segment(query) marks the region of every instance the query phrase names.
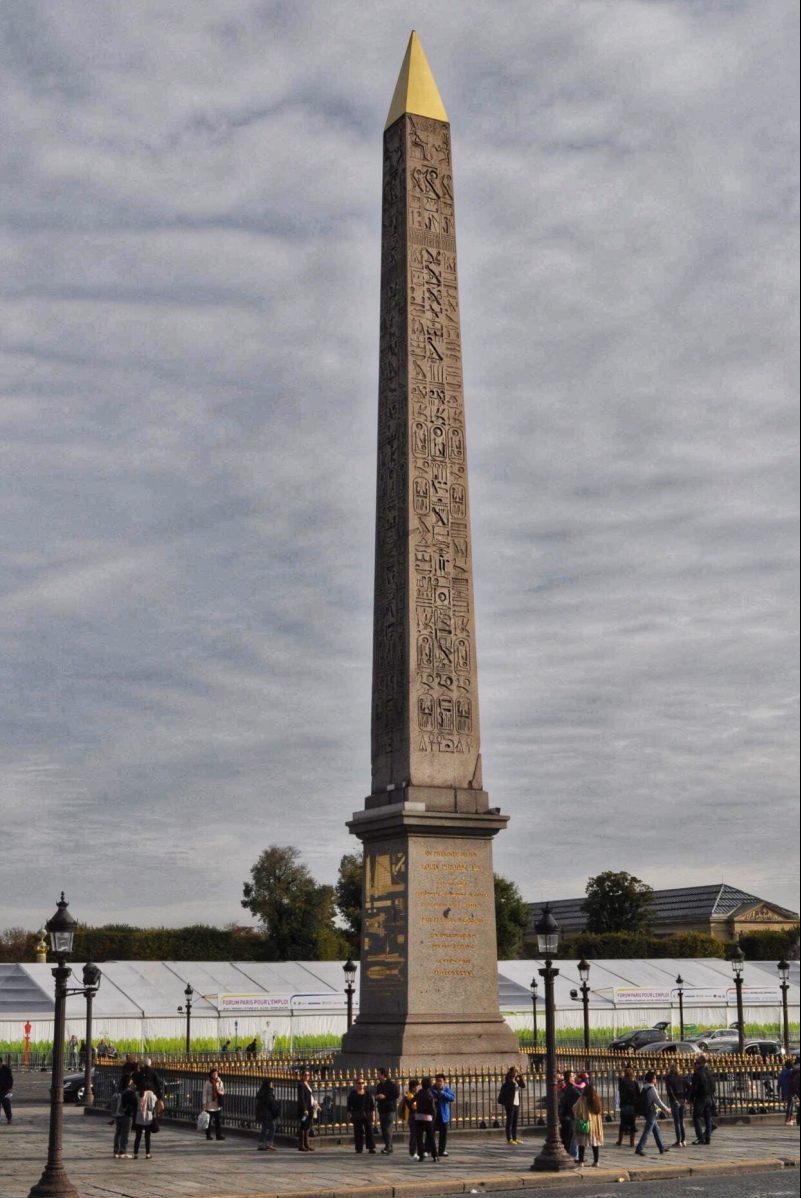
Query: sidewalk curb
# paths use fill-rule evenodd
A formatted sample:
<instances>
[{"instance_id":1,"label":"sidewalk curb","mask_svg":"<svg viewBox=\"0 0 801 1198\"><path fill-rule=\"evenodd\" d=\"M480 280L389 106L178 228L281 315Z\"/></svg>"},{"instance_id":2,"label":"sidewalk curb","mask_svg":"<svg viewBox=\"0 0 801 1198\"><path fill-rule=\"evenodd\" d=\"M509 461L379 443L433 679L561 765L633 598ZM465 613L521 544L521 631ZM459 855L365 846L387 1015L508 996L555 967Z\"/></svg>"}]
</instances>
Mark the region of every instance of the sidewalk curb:
<instances>
[{"instance_id":1,"label":"sidewalk curb","mask_svg":"<svg viewBox=\"0 0 801 1198\"><path fill-rule=\"evenodd\" d=\"M739 1161L706 1162L697 1164L657 1165L640 1169L616 1169L604 1168L555 1173L496 1174L492 1176L437 1180L430 1174L424 1179L387 1184L330 1188L283 1191L279 1196L264 1190L262 1198L439 1198L444 1195L469 1194L475 1190L487 1194L502 1190L517 1189L534 1190L549 1187L656 1181L686 1177L705 1177L737 1173L772 1172L799 1168L799 1157L783 1157L749 1158ZM216 1192L208 1198L240 1198L236 1195Z\"/></svg>"}]
</instances>

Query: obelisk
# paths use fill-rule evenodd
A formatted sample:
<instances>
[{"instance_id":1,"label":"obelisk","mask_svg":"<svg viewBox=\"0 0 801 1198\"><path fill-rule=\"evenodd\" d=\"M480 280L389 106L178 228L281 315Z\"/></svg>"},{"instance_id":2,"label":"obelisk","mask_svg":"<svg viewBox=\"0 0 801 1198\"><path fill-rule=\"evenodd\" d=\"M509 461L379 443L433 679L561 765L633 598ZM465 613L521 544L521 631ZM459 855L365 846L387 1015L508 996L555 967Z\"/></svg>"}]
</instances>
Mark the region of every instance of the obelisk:
<instances>
[{"instance_id":1,"label":"obelisk","mask_svg":"<svg viewBox=\"0 0 801 1198\"><path fill-rule=\"evenodd\" d=\"M475 628L450 129L447 114L417 35L412 32L384 131L377 497L372 700L372 792L347 826L364 845L364 886L359 1017L342 1042L342 1064L388 1063L402 1072L441 1065L494 1065L517 1062L518 1043L499 1012L491 839L509 820L489 805L481 774Z\"/></svg>"}]
</instances>

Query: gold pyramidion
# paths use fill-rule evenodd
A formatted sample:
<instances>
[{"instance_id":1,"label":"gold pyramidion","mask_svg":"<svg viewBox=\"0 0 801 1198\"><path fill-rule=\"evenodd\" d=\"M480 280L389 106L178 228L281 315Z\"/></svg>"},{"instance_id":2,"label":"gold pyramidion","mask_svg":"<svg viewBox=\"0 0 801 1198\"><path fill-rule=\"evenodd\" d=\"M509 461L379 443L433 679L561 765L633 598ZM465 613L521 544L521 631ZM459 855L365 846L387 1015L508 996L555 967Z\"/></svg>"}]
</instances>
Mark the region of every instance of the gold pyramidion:
<instances>
[{"instance_id":1,"label":"gold pyramidion","mask_svg":"<svg viewBox=\"0 0 801 1198\"><path fill-rule=\"evenodd\" d=\"M385 127L388 128L406 112L448 123L448 117L436 83L419 39L414 29L411 34L392 100Z\"/></svg>"}]
</instances>

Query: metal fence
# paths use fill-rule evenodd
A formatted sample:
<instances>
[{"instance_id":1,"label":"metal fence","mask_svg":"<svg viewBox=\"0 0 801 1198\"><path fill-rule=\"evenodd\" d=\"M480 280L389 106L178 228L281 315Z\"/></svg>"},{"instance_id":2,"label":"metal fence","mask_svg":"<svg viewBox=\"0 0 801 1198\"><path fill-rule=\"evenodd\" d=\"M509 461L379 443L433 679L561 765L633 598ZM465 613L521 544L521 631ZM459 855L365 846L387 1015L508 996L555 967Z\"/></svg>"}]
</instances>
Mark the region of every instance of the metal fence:
<instances>
[{"instance_id":1,"label":"metal fence","mask_svg":"<svg viewBox=\"0 0 801 1198\"><path fill-rule=\"evenodd\" d=\"M281 1107L281 1133L294 1136L298 1131L297 1096L299 1070L304 1067L312 1069L312 1085L318 1104L313 1134L322 1137L341 1138L349 1134L346 1109L348 1096L356 1076L334 1071L329 1063L267 1060L253 1063L217 1063L225 1086L223 1120L230 1128L256 1129L255 1095L264 1077L270 1078ZM716 1106L719 1115L765 1114L785 1110L775 1082L781 1062L728 1057L724 1068L710 1062L717 1080ZM456 1094L451 1126L455 1130L479 1130L503 1127L504 1112L497 1100L504 1073L487 1070L449 1072L448 1079ZM662 1078L675 1060L682 1072L691 1073L694 1058L637 1058L633 1061L617 1059L588 1062L585 1054L574 1054L575 1061L560 1053L559 1067L581 1069L589 1062L593 1082L602 1098L606 1122L617 1123L619 1116L617 1085L624 1064L632 1064L639 1078L651 1068ZM165 1104L165 1117L193 1123L200 1111L202 1090L208 1071L204 1061L185 1061L182 1067L158 1063ZM520 1094L520 1125L525 1128L545 1125L545 1072L536 1066L525 1075L526 1087ZM120 1077L120 1065L100 1063L95 1089L97 1106L108 1104ZM377 1079L368 1071L361 1071L371 1085ZM398 1119L395 1129L402 1135L405 1125ZM408 1078L399 1079L402 1090Z\"/></svg>"}]
</instances>

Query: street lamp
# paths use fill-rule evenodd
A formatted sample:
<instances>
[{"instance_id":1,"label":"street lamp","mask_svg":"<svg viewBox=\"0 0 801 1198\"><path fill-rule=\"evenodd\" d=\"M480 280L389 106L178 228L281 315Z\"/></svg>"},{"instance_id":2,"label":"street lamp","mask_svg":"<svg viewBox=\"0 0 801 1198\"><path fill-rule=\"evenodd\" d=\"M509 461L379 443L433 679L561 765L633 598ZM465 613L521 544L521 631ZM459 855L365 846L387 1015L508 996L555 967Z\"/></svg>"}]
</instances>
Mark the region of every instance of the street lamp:
<instances>
[{"instance_id":1,"label":"street lamp","mask_svg":"<svg viewBox=\"0 0 801 1198\"><path fill-rule=\"evenodd\" d=\"M679 1037L680 1043L684 1041L685 1034L684 1029L684 1006L683 1004L684 992L683 988L685 983L680 973L675 980L675 984L678 988L677 994L679 1005L679 1027L680 1033Z\"/></svg>"},{"instance_id":2,"label":"street lamp","mask_svg":"<svg viewBox=\"0 0 801 1198\"><path fill-rule=\"evenodd\" d=\"M46 924L52 950L57 959L57 966L52 971L55 983L54 1035L50 1103L50 1114L47 1162L39 1182L32 1187L28 1198L78 1198L78 1193L68 1178L62 1162L63 1101L65 1032L65 1008L68 991L67 983L72 971L65 963L72 949L77 922L67 911L68 904L62 891L56 914Z\"/></svg>"},{"instance_id":3,"label":"street lamp","mask_svg":"<svg viewBox=\"0 0 801 1198\"><path fill-rule=\"evenodd\" d=\"M343 968L346 980L345 989L347 1008L347 1030L351 1029L353 1022L353 1002L355 990L355 980L357 968L349 956Z\"/></svg>"},{"instance_id":4,"label":"street lamp","mask_svg":"<svg viewBox=\"0 0 801 1198\"><path fill-rule=\"evenodd\" d=\"M589 963L583 958L578 965L578 970L581 981L580 991L582 996L584 1045L585 1053L589 1053L590 1045L589 1004L590 988L588 982L590 967Z\"/></svg>"},{"instance_id":5,"label":"street lamp","mask_svg":"<svg viewBox=\"0 0 801 1198\"><path fill-rule=\"evenodd\" d=\"M783 1044L785 1052L789 1054L789 1020L788 1007L789 973L790 969L789 964L786 959L782 958L777 964L777 968L779 972L781 980L780 988L782 993L782 1012L783 1034Z\"/></svg>"},{"instance_id":6,"label":"street lamp","mask_svg":"<svg viewBox=\"0 0 801 1198\"><path fill-rule=\"evenodd\" d=\"M94 1105L94 1094L92 1086L92 1067L94 1054L92 1044L92 1007L93 999L99 988L101 976L100 968L91 962L87 962L82 970L83 990L86 1001L86 1022L85 1039L86 1049L84 1065L84 1107L90 1107Z\"/></svg>"},{"instance_id":7,"label":"street lamp","mask_svg":"<svg viewBox=\"0 0 801 1198\"><path fill-rule=\"evenodd\" d=\"M730 961L733 972L736 992L738 1023L738 1052L742 1055L744 1051L745 1035L743 1000L743 975L745 955L738 943L730 953Z\"/></svg>"},{"instance_id":8,"label":"street lamp","mask_svg":"<svg viewBox=\"0 0 801 1198\"><path fill-rule=\"evenodd\" d=\"M191 1049L191 1022L192 1000L194 993L193 989L189 983L184 990L185 1000L185 1007L180 1005L177 1009L181 1015L185 1010L186 1022L185 1047L186 1056L189 1056Z\"/></svg>"},{"instance_id":9,"label":"street lamp","mask_svg":"<svg viewBox=\"0 0 801 1198\"><path fill-rule=\"evenodd\" d=\"M553 959L557 953L559 940L559 927L551 911L550 905L546 904L539 919L535 924L539 956L545 960L544 968L537 971L545 983L546 1055L546 1103L547 1121L545 1142L530 1168L535 1171L563 1171L575 1168L575 1163L565 1150L559 1135L558 1108L558 1098L555 1074L556 1070L556 1044L554 982L559 973L553 966Z\"/></svg>"},{"instance_id":10,"label":"street lamp","mask_svg":"<svg viewBox=\"0 0 801 1198\"><path fill-rule=\"evenodd\" d=\"M533 1040L533 1048L536 1053L538 1047L538 1033L537 1010L537 1005L538 987L536 977L533 977L530 988L532 999Z\"/></svg>"}]
</instances>

